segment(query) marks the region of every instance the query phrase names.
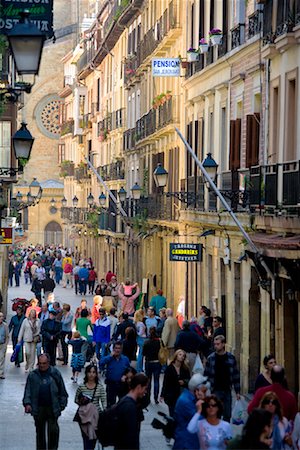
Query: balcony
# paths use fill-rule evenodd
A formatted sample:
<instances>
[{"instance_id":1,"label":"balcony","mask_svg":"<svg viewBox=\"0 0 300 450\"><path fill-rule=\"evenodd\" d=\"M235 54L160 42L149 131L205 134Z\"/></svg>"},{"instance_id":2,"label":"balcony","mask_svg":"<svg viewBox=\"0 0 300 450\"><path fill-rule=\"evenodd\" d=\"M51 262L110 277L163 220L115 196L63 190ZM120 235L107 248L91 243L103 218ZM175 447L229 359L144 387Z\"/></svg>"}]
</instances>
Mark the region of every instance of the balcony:
<instances>
[{"instance_id":1,"label":"balcony","mask_svg":"<svg viewBox=\"0 0 300 450\"><path fill-rule=\"evenodd\" d=\"M129 151L135 148L136 136L136 128L132 128L134 129L129 129L124 132L123 135L123 147L124 151Z\"/></svg>"},{"instance_id":2,"label":"balcony","mask_svg":"<svg viewBox=\"0 0 300 450\"><path fill-rule=\"evenodd\" d=\"M245 42L245 25L243 24L239 24L231 30L231 49L233 49L241 45Z\"/></svg>"},{"instance_id":3,"label":"balcony","mask_svg":"<svg viewBox=\"0 0 300 450\"><path fill-rule=\"evenodd\" d=\"M104 210L102 209L99 215L99 219L98 226L100 230L105 230L113 232L116 232L116 216L114 211L108 210ZM110 214L113 212L115 214Z\"/></svg>"},{"instance_id":4,"label":"balcony","mask_svg":"<svg viewBox=\"0 0 300 450\"><path fill-rule=\"evenodd\" d=\"M85 164L83 164L78 167L75 168L74 175L77 182L80 183L90 178L90 174L89 174L87 165Z\"/></svg>"},{"instance_id":5,"label":"balcony","mask_svg":"<svg viewBox=\"0 0 300 450\"><path fill-rule=\"evenodd\" d=\"M97 168L98 173L100 174L104 181L124 180L125 178L124 160L123 159L114 163L102 166Z\"/></svg>"},{"instance_id":6,"label":"balcony","mask_svg":"<svg viewBox=\"0 0 300 450\"><path fill-rule=\"evenodd\" d=\"M69 120L62 124L61 127L61 137L66 135L69 134L74 134L74 121L73 119L69 119Z\"/></svg>"},{"instance_id":7,"label":"balcony","mask_svg":"<svg viewBox=\"0 0 300 450\"><path fill-rule=\"evenodd\" d=\"M86 113L80 121L80 128L82 128L84 130L88 129L92 129L91 113L88 113L87 115Z\"/></svg>"},{"instance_id":8,"label":"balcony","mask_svg":"<svg viewBox=\"0 0 300 450\"><path fill-rule=\"evenodd\" d=\"M61 218L67 220L71 223L76 224L84 224L86 220L86 210L87 209L83 208L65 207L61 207Z\"/></svg>"},{"instance_id":9,"label":"balcony","mask_svg":"<svg viewBox=\"0 0 300 450\"><path fill-rule=\"evenodd\" d=\"M288 162L269 165L251 167L250 172L250 206L251 210L260 212L260 214L271 215L300 216L300 178L299 161L292 161Z\"/></svg>"},{"instance_id":10,"label":"balcony","mask_svg":"<svg viewBox=\"0 0 300 450\"><path fill-rule=\"evenodd\" d=\"M99 111L99 102L93 102L91 106L92 106L91 109L91 118L94 118Z\"/></svg>"},{"instance_id":11,"label":"balcony","mask_svg":"<svg viewBox=\"0 0 300 450\"><path fill-rule=\"evenodd\" d=\"M261 11L258 10L248 17L248 39L250 39L254 37L255 35L259 34L261 30L262 20L262 15Z\"/></svg>"}]
</instances>

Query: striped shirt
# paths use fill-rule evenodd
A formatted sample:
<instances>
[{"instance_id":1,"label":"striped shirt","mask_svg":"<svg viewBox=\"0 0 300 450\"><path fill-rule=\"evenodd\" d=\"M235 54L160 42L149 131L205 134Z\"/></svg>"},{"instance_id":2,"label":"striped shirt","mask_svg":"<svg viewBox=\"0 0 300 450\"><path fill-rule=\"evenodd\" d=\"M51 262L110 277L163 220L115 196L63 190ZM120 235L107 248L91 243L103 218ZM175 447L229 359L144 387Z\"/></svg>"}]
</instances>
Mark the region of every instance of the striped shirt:
<instances>
[{"instance_id":1,"label":"striped shirt","mask_svg":"<svg viewBox=\"0 0 300 450\"><path fill-rule=\"evenodd\" d=\"M104 410L106 407L106 394L105 389L102 383L98 383L93 400L93 403L98 409L100 411ZM94 392L94 388L90 389L85 384L81 384L78 388L76 392L75 399L75 403L79 404L79 395L82 394L91 398L93 397Z\"/></svg>"}]
</instances>

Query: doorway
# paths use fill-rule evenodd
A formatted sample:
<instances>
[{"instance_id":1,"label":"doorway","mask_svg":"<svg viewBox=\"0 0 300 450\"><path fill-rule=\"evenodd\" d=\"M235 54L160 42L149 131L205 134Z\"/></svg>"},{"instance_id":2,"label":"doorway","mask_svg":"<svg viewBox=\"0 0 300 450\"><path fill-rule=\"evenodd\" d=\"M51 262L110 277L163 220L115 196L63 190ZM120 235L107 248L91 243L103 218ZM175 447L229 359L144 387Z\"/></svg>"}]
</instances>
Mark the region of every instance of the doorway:
<instances>
[{"instance_id":1,"label":"doorway","mask_svg":"<svg viewBox=\"0 0 300 450\"><path fill-rule=\"evenodd\" d=\"M55 221L50 221L46 226L44 230L44 241L45 245L58 245L62 244L63 239L62 233L62 229L60 225L60 224Z\"/></svg>"}]
</instances>

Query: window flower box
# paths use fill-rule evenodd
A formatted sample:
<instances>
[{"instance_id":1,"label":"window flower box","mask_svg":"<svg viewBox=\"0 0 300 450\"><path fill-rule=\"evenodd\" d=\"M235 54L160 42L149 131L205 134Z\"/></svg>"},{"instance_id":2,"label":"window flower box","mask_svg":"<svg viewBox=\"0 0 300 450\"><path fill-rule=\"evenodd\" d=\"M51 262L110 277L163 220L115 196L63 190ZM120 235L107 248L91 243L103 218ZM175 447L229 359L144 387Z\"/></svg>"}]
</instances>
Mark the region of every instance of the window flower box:
<instances>
[{"instance_id":1,"label":"window flower box","mask_svg":"<svg viewBox=\"0 0 300 450\"><path fill-rule=\"evenodd\" d=\"M219 29L215 28L211 30L210 29L209 35L211 43L213 46L218 45L220 45L222 38L222 31Z\"/></svg>"},{"instance_id":2,"label":"window flower box","mask_svg":"<svg viewBox=\"0 0 300 450\"><path fill-rule=\"evenodd\" d=\"M202 55L203 54L208 52L209 45L207 41L203 38L201 40L200 38L199 47L199 51Z\"/></svg>"},{"instance_id":3,"label":"window flower box","mask_svg":"<svg viewBox=\"0 0 300 450\"><path fill-rule=\"evenodd\" d=\"M196 62L198 59L198 51L196 49L192 48L190 48L187 52L187 61L190 62Z\"/></svg>"}]
</instances>

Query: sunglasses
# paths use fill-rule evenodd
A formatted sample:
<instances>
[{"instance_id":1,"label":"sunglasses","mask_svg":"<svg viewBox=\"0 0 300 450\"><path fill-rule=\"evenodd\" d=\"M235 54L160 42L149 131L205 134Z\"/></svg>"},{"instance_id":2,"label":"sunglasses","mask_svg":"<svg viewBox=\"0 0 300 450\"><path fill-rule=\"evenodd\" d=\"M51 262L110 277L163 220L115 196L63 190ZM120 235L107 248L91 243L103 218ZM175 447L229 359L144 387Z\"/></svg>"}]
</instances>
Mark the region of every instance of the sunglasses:
<instances>
[{"instance_id":1,"label":"sunglasses","mask_svg":"<svg viewBox=\"0 0 300 450\"><path fill-rule=\"evenodd\" d=\"M272 405L276 405L277 407L278 404L276 400L267 400L263 402L265 405L272 404Z\"/></svg>"},{"instance_id":2,"label":"sunglasses","mask_svg":"<svg viewBox=\"0 0 300 450\"><path fill-rule=\"evenodd\" d=\"M215 403L213 404L208 404L208 407L217 407L219 406Z\"/></svg>"}]
</instances>

